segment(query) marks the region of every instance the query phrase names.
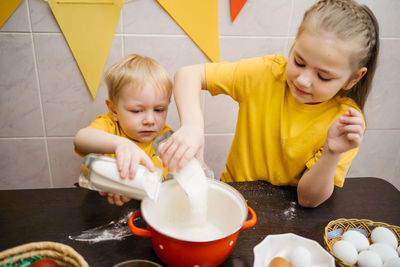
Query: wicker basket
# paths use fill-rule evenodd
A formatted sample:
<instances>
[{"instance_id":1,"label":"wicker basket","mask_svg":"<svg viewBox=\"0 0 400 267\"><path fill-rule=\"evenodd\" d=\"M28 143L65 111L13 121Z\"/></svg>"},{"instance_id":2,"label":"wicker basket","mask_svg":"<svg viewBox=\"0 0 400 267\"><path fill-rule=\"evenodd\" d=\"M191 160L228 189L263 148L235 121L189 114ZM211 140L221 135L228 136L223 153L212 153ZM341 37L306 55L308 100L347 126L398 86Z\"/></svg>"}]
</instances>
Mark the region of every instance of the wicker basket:
<instances>
[{"instance_id":1,"label":"wicker basket","mask_svg":"<svg viewBox=\"0 0 400 267\"><path fill-rule=\"evenodd\" d=\"M29 243L11 248L4 251L0 252L0 264L9 264L11 256L13 258L13 262L16 263L20 258L25 259L38 255L44 258L48 258L53 260L57 262L60 267L87 267L89 266L85 259L71 247L67 245L61 243L46 241L42 242L35 242ZM12 265L17 267L17 264Z\"/></svg>"},{"instance_id":2,"label":"wicker basket","mask_svg":"<svg viewBox=\"0 0 400 267\"><path fill-rule=\"evenodd\" d=\"M368 240L372 243L370 238L371 232L375 227L381 227L379 226L385 227L391 230L396 236L398 241L400 240L400 227L391 225L381 222L376 222L366 219L348 219L342 218L329 222L325 228L324 235L324 241L327 251L335 257L336 262L338 266L345 267L352 267L357 265L349 265L345 263L340 259L336 257L333 253L332 247L335 242L341 239L341 236L331 239L328 238L328 233L337 229L342 229L345 233L349 228L354 228L364 230L367 234Z\"/></svg>"}]
</instances>

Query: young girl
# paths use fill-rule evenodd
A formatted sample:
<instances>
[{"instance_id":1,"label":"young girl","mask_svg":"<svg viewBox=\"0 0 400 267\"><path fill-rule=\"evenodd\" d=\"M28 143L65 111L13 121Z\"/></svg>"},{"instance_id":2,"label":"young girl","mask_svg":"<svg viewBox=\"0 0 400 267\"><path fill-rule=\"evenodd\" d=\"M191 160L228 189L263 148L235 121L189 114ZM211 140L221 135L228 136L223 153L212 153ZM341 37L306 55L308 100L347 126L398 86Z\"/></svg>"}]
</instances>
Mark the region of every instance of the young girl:
<instances>
[{"instance_id":1,"label":"young girl","mask_svg":"<svg viewBox=\"0 0 400 267\"><path fill-rule=\"evenodd\" d=\"M180 69L175 76L174 94L181 121L181 127L168 141L160 152L164 165L168 166L169 171L178 171L195 155L202 159L204 140L204 126L200 105L200 89L207 89L212 95L227 94L239 103L239 112L235 135L221 179L226 182L239 181L265 180L275 185L297 185L298 201L300 205L307 207L316 207L328 199L332 193L335 186L343 186L346 174L362 140L365 126L362 111L372 83L379 49L379 31L376 19L370 9L351 0L321 0L306 11L288 58L281 56L268 56L246 59L233 63L210 63L203 65L188 66Z\"/></svg>"}]
</instances>

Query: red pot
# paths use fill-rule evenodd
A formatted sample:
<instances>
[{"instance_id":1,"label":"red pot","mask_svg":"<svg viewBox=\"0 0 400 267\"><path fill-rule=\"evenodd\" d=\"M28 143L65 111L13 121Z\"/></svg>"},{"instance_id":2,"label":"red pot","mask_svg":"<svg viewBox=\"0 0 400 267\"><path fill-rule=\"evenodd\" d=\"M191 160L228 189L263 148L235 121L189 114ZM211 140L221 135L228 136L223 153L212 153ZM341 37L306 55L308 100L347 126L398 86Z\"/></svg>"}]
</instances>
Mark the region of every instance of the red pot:
<instances>
[{"instance_id":1,"label":"red pot","mask_svg":"<svg viewBox=\"0 0 400 267\"><path fill-rule=\"evenodd\" d=\"M209 186L207 204L207 222L218 229L218 232L212 232L204 235L200 232L191 236L191 232L184 232L186 226L185 221L190 213L190 204L187 196L175 180L168 180L162 184L157 202L151 200L146 197L141 203L141 211L137 211L132 214L128 221L128 225L130 230L134 235L151 238L153 248L160 259L169 266L174 267L206 267L217 266L223 263L231 252L236 242L240 230L246 229L254 226L257 220L255 212L251 208L247 206L246 202L242 195L235 189L227 184L219 181L210 179L208 182ZM141 228L137 227L133 224L134 218L143 217L147 224L147 228ZM247 221L248 213L250 213L251 218Z\"/></svg>"}]
</instances>

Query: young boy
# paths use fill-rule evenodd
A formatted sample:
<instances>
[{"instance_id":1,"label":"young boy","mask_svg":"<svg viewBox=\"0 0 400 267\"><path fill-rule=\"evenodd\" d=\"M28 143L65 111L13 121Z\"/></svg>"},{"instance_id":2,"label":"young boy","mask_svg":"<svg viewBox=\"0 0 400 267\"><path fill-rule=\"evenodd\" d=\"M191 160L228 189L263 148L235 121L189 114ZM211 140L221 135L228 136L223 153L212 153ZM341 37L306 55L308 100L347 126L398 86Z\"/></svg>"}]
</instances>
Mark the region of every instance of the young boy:
<instances>
[{"instance_id":1,"label":"young boy","mask_svg":"<svg viewBox=\"0 0 400 267\"><path fill-rule=\"evenodd\" d=\"M153 139L171 129L165 124L172 91L172 82L166 70L153 59L134 54L125 57L110 67L105 74L105 79L108 89L109 99L105 100L109 112L100 116L87 127L78 131L74 138L75 151L82 156L91 153L99 153L117 157L117 166L122 178L134 178L139 163L141 163L151 171L155 171L155 166L162 168L162 164L155 154L152 144ZM108 193L108 202L120 206L129 201L129 198ZM166 176L166 170L163 175Z\"/></svg>"}]
</instances>

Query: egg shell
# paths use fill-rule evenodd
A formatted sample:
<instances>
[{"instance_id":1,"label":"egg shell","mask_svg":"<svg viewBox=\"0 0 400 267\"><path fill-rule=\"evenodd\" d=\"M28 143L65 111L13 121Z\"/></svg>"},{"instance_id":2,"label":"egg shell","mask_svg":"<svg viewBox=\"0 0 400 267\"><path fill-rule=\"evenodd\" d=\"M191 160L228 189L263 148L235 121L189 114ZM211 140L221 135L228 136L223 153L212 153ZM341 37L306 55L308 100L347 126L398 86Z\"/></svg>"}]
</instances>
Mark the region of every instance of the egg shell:
<instances>
[{"instance_id":1,"label":"egg shell","mask_svg":"<svg viewBox=\"0 0 400 267\"><path fill-rule=\"evenodd\" d=\"M379 255L373 251L368 250L364 250L366 251L362 251L358 256L358 258L357 265L360 267L377 267L382 266L383 262Z\"/></svg>"},{"instance_id":2,"label":"egg shell","mask_svg":"<svg viewBox=\"0 0 400 267\"><path fill-rule=\"evenodd\" d=\"M398 256L397 258L393 258L386 261L383 266L386 267L400 267L400 259Z\"/></svg>"},{"instance_id":3,"label":"egg shell","mask_svg":"<svg viewBox=\"0 0 400 267\"><path fill-rule=\"evenodd\" d=\"M370 244L366 236L357 231L351 230L347 230L342 236L342 240L344 240L349 242L353 244L353 245L356 249L359 252L368 248Z\"/></svg>"},{"instance_id":4,"label":"egg shell","mask_svg":"<svg viewBox=\"0 0 400 267\"><path fill-rule=\"evenodd\" d=\"M290 252L289 257L290 263L291 263L293 267L307 267L311 266L311 253L305 247L301 246L297 246Z\"/></svg>"},{"instance_id":5,"label":"egg shell","mask_svg":"<svg viewBox=\"0 0 400 267\"><path fill-rule=\"evenodd\" d=\"M292 267L291 263L284 258L280 257L276 257L272 259L269 264L268 267Z\"/></svg>"},{"instance_id":6,"label":"egg shell","mask_svg":"<svg viewBox=\"0 0 400 267\"><path fill-rule=\"evenodd\" d=\"M347 241L343 240L339 240L334 243L332 249L334 254L344 262L350 265L354 265L357 261L358 254L356 249L353 245L353 244Z\"/></svg>"},{"instance_id":7,"label":"egg shell","mask_svg":"<svg viewBox=\"0 0 400 267\"><path fill-rule=\"evenodd\" d=\"M383 227L377 227L373 229L371 233L371 239L373 243L386 243L396 249L398 246L398 241L395 235L390 229Z\"/></svg>"},{"instance_id":8,"label":"egg shell","mask_svg":"<svg viewBox=\"0 0 400 267\"><path fill-rule=\"evenodd\" d=\"M373 243L369 248L369 250L373 251L379 255L383 261L384 262L386 262L388 259L398 257L397 253L395 249L389 245L385 243Z\"/></svg>"}]
</instances>

